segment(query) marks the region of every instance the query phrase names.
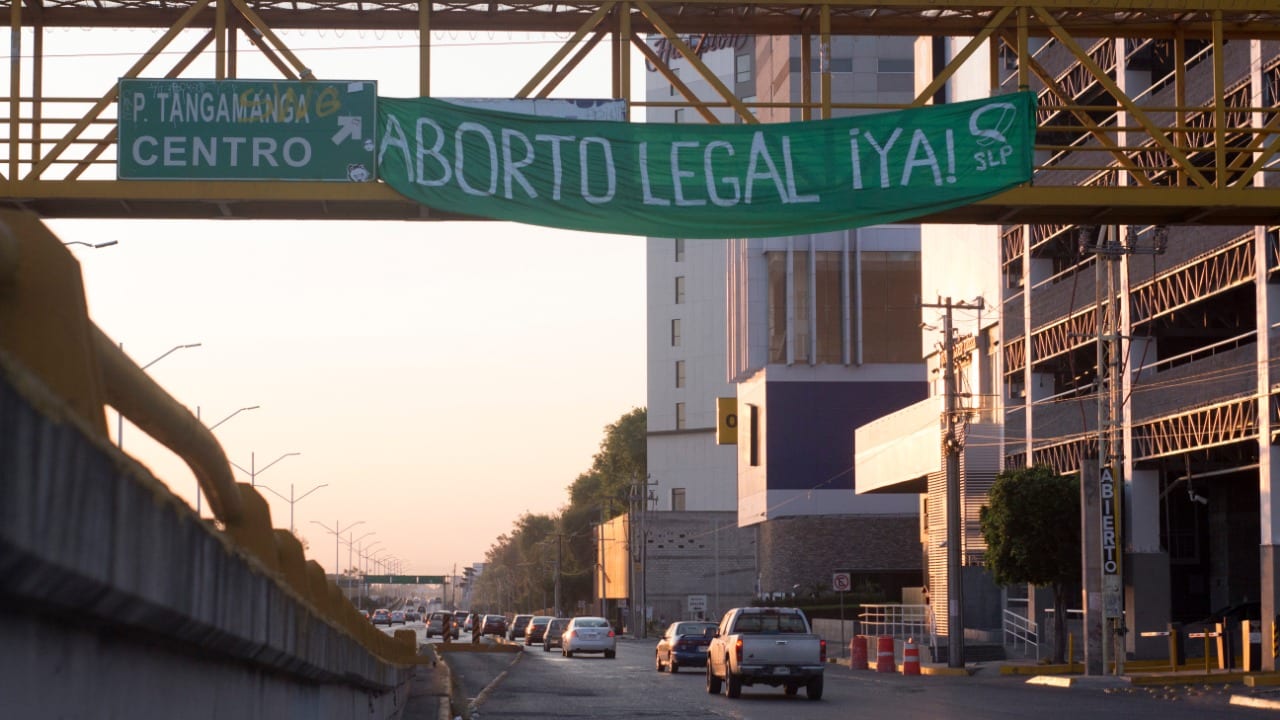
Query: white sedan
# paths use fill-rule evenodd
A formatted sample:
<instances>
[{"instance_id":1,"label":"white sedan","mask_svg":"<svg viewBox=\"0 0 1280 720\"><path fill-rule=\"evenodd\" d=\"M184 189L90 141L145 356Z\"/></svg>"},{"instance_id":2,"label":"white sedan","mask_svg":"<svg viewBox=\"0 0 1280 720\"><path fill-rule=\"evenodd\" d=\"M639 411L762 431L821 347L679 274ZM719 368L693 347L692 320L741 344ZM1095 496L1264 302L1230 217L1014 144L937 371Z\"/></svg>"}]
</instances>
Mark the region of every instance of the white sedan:
<instances>
[{"instance_id":1,"label":"white sedan","mask_svg":"<svg viewBox=\"0 0 1280 720\"><path fill-rule=\"evenodd\" d=\"M576 653L603 653L606 658L614 658L616 654L616 639L615 634L608 620L602 617L578 617L571 620L562 635L562 654L566 657L571 657Z\"/></svg>"}]
</instances>

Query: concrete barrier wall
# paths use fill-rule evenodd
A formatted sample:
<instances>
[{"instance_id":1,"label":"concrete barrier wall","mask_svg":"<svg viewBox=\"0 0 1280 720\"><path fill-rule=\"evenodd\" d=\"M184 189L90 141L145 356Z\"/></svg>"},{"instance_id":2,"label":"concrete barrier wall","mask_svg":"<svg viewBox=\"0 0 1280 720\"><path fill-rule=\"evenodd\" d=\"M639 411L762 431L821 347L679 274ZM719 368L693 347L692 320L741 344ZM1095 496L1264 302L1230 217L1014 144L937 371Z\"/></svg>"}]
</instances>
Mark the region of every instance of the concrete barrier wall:
<instances>
[{"instance_id":1,"label":"concrete barrier wall","mask_svg":"<svg viewBox=\"0 0 1280 720\"><path fill-rule=\"evenodd\" d=\"M138 464L92 436L64 405L0 350L0 676L5 714L15 717L121 718L228 717L387 718L403 707L410 669L373 656L356 638L317 615L305 601L196 514Z\"/></svg>"}]
</instances>

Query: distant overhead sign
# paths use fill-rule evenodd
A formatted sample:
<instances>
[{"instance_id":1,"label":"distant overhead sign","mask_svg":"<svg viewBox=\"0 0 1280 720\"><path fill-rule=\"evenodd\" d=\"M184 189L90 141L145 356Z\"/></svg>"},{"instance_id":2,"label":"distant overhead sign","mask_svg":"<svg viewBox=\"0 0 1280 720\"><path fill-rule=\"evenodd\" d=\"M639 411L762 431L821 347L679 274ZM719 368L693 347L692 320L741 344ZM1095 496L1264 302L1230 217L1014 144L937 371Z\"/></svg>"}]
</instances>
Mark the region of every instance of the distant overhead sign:
<instances>
[{"instance_id":1,"label":"distant overhead sign","mask_svg":"<svg viewBox=\"0 0 1280 720\"><path fill-rule=\"evenodd\" d=\"M367 584L396 584L419 585L444 585L444 576L440 575L423 576L399 575L367 575L363 577Z\"/></svg>"},{"instance_id":2,"label":"distant overhead sign","mask_svg":"<svg viewBox=\"0 0 1280 720\"><path fill-rule=\"evenodd\" d=\"M371 182L376 178L374 138L377 88L375 81L331 81L120 79L118 91L118 178L125 180L277 180Z\"/></svg>"}]
</instances>

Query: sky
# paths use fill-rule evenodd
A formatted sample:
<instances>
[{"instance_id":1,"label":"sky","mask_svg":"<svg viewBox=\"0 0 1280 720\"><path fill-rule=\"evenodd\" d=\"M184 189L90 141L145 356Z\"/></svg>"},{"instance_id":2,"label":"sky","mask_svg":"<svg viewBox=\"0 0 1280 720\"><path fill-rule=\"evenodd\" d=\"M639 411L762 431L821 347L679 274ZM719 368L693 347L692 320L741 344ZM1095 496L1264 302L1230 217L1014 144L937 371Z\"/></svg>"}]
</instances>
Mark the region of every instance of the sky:
<instances>
[{"instance_id":1,"label":"sky","mask_svg":"<svg viewBox=\"0 0 1280 720\"><path fill-rule=\"evenodd\" d=\"M176 221L139 218L130 220L50 220L49 224L64 243L117 243L103 248L69 245L82 267L90 317L140 365L167 391L212 426L230 461L256 473L277 527L289 527L292 504L294 526L327 571L351 566L347 542L400 559L406 574L443 574L484 559L484 553L524 512L553 513L567 503L567 486L589 466L607 425L645 402L644 238L570 232L498 222ZM510 97L559 46L554 36L436 34L432 93L439 97ZM282 39L323 79L374 79L382 96L415 96L416 68L416 37L398 34L283 32ZM102 94L148 48L157 34L146 31L53 32L46 40L46 96ZM122 448L194 506L196 481L184 462L125 422ZM609 97L608 60L597 52L553 97ZM278 77L278 72L255 72L252 58L242 50L240 78ZM117 415L108 408L108 426L116 439ZM213 77L198 68L185 77Z\"/></svg>"}]
</instances>

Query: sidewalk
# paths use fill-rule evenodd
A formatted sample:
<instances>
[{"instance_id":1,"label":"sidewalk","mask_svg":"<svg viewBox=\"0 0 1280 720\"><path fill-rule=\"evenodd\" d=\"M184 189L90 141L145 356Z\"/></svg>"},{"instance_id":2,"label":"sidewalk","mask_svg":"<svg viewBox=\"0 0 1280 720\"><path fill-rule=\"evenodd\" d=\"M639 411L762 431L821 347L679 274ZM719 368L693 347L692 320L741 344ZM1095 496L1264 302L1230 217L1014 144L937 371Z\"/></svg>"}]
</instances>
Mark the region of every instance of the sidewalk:
<instances>
[{"instance_id":1,"label":"sidewalk","mask_svg":"<svg viewBox=\"0 0 1280 720\"><path fill-rule=\"evenodd\" d=\"M453 720L450 696L450 691L452 683L450 671L447 665L440 661L431 645L421 645L418 654L431 660L415 666L405 706L399 720Z\"/></svg>"}]
</instances>

